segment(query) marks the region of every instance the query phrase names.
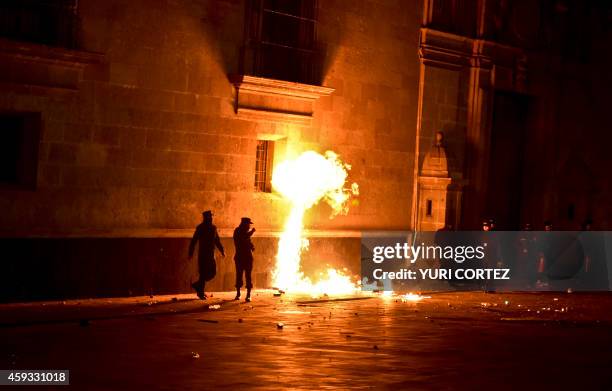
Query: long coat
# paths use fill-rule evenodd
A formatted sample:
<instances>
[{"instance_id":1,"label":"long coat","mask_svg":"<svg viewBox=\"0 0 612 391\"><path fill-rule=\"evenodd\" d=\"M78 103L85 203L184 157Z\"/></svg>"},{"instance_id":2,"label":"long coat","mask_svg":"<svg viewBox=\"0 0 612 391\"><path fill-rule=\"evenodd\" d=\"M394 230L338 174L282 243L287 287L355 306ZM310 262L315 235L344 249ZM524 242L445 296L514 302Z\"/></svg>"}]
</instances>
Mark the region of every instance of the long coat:
<instances>
[{"instance_id":1,"label":"long coat","mask_svg":"<svg viewBox=\"0 0 612 391\"><path fill-rule=\"evenodd\" d=\"M215 245L220 252L224 253L224 249L222 245L215 225L207 223L202 223L197 226L189 247L189 257L193 255L195 248L197 242L199 244L198 257L198 262L200 278L206 281L208 281L215 277L216 273L216 264L214 256Z\"/></svg>"}]
</instances>

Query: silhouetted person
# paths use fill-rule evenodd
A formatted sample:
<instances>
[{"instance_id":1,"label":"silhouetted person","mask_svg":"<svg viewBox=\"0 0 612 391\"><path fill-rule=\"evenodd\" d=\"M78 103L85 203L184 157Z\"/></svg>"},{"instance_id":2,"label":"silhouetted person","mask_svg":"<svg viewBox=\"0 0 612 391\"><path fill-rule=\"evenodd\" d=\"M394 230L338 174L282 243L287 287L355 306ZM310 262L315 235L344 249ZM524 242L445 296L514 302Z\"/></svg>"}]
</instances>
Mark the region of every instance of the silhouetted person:
<instances>
[{"instance_id":1,"label":"silhouetted person","mask_svg":"<svg viewBox=\"0 0 612 391\"><path fill-rule=\"evenodd\" d=\"M549 231L553 231L553 226L551 221L545 221L544 226L544 231L551 232Z\"/></svg>"},{"instance_id":2,"label":"silhouetted person","mask_svg":"<svg viewBox=\"0 0 612 391\"><path fill-rule=\"evenodd\" d=\"M490 228L490 224L488 220L484 220L482 224L482 231L483 231L487 232L491 230Z\"/></svg>"},{"instance_id":3,"label":"silhouetted person","mask_svg":"<svg viewBox=\"0 0 612 391\"><path fill-rule=\"evenodd\" d=\"M434 236L434 241L436 245L442 248L446 248L447 246L454 247L457 243L457 236L456 232L453 232L453 224L446 224L442 229L437 230ZM445 262L441 259L436 259L436 268L449 268L453 270L451 277L448 282L450 286L454 287L461 284L463 281L456 279L456 269L460 269L463 267L455 262Z\"/></svg>"},{"instance_id":4,"label":"silhouetted person","mask_svg":"<svg viewBox=\"0 0 612 391\"><path fill-rule=\"evenodd\" d=\"M495 231L496 229L496 224L494 219L492 218L491 217L488 221L489 229L489 231Z\"/></svg>"},{"instance_id":5,"label":"silhouetted person","mask_svg":"<svg viewBox=\"0 0 612 391\"><path fill-rule=\"evenodd\" d=\"M216 274L216 264L214 255L215 245L224 258L226 256L218 234L216 226L213 223L213 216L212 211L208 210L203 213L203 222L197 226L189 247L189 259L192 259L196 244L199 243L198 256L199 277L198 281L194 282L192 286L195 290L199 298L204 300L208 297L204 294L205 282L214 278Z\"/></svg>"},{"instance_id":6,"label":"silhouetted person","mask_svg":"<svg viewBox=\"0 0 612 391\"><path fill-rule=\"evenodd\" d=\"M255 228L249 229L253 223L249 217L243 217L239 226L234 231L233 237L235 246L235 257L234 257L236 269L236 295L235 300L239 300L241 294L240 290L243 284L242 276L244 272L246 282L247 294L245 300L249 303L252 286L252 281L251 276L253 265L253 257L252 253L255 248L251 241L251 237L255 231Z\"/></svg>"},{"instance_id":7,"label":"silhouetted person","mask_svg":"<svg viewBox=\"0 0 612 391\"><path fill-rule=\"evenodd\" d=\"M554 253L555 247L552 222L548 220L544 222L544 232L540 232L537 236L537 269L536 288L544 288L548 287L548 279L547 272L554 260Z\"/></svg>"},{"instance_id":8,"label":"silhouetted person","mask_svg":"<svg viewBox=\"0 0 612 391\"><path fill-rule=\"evenodd\" d=\"M534 266L537 262L536 239L530 224L526 223L521 231L517 234L516 249L516 273L517 277L516 281L521 289L524 289L525 285L530 286L535 283L537 277L536 274L536 267Z\"/></svg>"},{"instance_id":9,"label":"silhouetted person","mask_svg":"<svg viewBox=\"0 0 612 391\"><path fill-rule=\"evenodd\" d=\"M592 220L589 218L587 218L581 225L581 231L591 231L592 229Z\"/></svg>"},{"instance_id":10,"label":"silhouetted person","mask_svg":"<svg viewBox=\"0 0 612 391\"><path fill-rule=\"evenodd\" d=\"M492 219L484 220L482 224L482 231L480 237L480 241L479 245L485 246L485 256L481 263L484 268L491 268L502 267L503 263L500 246L498 242L496 234L493 234L491 225ZM494 281L492 280L481 280L482 288L486 291L491 291L495 290Z\"/></svg>"},{"instance_id":11,"label":"silhouetted person","mask_svg":"<svg viewBox=\"0 0 612 391\"><path fill-rule=\"evenodd\" d=\"M609 290L608 267L606 259L605 241L603 232L595 231L592 230L592 221L588 218L582 225L582 232L580 232L580 238L584 251L584 257L583 268L578 277L581 284L581 289L586 290Z\"/></svg>"}]
</instances>

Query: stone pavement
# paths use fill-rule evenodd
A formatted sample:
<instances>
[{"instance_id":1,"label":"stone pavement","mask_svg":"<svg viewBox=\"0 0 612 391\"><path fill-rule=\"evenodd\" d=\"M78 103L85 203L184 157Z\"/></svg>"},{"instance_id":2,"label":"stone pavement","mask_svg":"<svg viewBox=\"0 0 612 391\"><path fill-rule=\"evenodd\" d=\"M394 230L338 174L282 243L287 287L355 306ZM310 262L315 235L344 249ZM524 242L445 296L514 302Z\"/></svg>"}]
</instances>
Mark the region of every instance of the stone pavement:
<instances>
[{"instance_id":1,"label":"stone pavement","mask_svg":"<svg viewBox=\"0 0 612 391\"><path fill-rule=\"evenodd\" d=\"M260 389L418 389L611 389L612 382L612 294L518 293L513 294L459 293L435 293L418 302L376 295L360 295L339 300L289 296L274 297L271 291L256 291L253 303L231 301L233 293L216 293L211 300L204 302L187 295L0 305L0 369L70 369L72 389L105 390L165 389L170 390L255 388Z\"/></svg>"}]
</instances>

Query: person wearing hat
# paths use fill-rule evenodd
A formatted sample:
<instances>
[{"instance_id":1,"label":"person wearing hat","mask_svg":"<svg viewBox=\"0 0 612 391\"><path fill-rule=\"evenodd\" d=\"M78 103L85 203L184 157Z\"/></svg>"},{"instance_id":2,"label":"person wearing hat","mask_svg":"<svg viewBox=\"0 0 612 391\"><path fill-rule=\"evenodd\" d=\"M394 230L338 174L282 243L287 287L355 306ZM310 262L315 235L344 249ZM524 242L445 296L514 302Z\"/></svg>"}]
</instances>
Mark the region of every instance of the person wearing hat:
<instances>
[{"instance_id":1,"label":"person wearing hat","mask_svg":"<svg viewBox=\"0 0 612 391\"><path fill-rule=\"evenodd\" d=\"M215 247L219 250L223 257L225 257L225 253L218 234L216 226L213 223L213 216L212 211L208 210L203 212L203 222L197 226L189 246L189 259L192 259L196 244L199 243L198 256L199 277L198 281L194 282L192 286L195 290L199 298L205 300L207 297L204 291L206 282L214 278L216 274L216 264L214 254Z\"/></svg>"},{"instance_id":2,"label":"person wearing hat","mask_svg":"<svg viewBox=\"0 0 612 391\"><path fill-rule=\"evenodd\" d=\"M239 300L241 295L240 290L243 284L242 274L245 274L247 293L245 301L249 302L252 286L251 274L253 266L253 257L252 253L255 248L251 241L251 237L255 231L255 227L251 229L252 222L250 218L242 216L240 224L234 231L233 238L235 246L235 255L234 257L236 269L236 295L235 300Z\"/></svg>"}]
</instances>

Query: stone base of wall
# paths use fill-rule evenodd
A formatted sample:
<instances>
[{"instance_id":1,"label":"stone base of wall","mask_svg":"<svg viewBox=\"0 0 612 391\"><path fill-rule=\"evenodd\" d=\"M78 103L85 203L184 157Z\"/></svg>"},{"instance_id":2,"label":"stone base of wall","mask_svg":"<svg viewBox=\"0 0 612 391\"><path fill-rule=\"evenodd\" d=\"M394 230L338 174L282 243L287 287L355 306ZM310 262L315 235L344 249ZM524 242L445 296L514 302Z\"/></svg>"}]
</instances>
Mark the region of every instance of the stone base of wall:
<instances>
[{"instance_id":1,"label":"stone base of wall","mask_svg":"<svg viewBox=\"0 0 612 391\"><path fill-rule=\"evenodd\" d=\"M0 240L4 253L0 278L0 302L12 302L36 300L57 300L77 298L134 296L156 294L185 293L191 291L190 282L197 280L197 255L191 260L187 259L189 238L5 238ZM355 276L356 282L360 268L360 238L324 238L318 237L310 239L310 249L303 254L302 266L307 275L315 276L329 265L335 268L346 268L348 273ZM271 288L275 254L278 239L270 237L257 237L252 239L256 248L253 281L256 288ZM226 251L226 258L217 255L217 275L206 287L206 291L226 291L234 289L235 270L233 258L234 250L231 238L221 238Z\"/></svg>"}]
</instances>

